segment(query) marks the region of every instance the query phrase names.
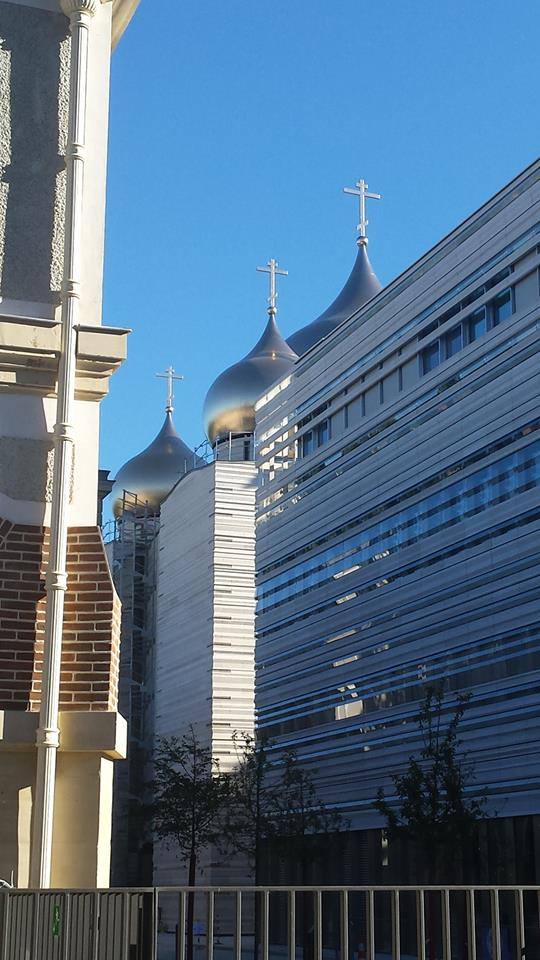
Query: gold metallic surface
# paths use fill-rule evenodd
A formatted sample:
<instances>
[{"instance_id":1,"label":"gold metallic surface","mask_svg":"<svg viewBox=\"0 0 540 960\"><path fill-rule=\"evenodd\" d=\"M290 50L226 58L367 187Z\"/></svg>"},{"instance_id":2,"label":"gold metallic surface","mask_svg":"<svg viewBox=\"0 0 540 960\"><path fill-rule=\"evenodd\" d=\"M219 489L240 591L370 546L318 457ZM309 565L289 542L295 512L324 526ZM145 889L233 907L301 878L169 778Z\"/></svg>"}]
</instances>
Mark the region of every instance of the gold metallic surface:
<instances>
[{"instance_id":1,"label":"gold metallic surface","mask_svg":"<svg viewBox=\"0 0 540 960\"><path fill-rule=\"evenodd\" d=\"M339 294L329 307L314 321L297 331L288 338L288 344L300 356L307 352L311 347L330 334L341 323L347 319L365 303L376 295L381 289L381 285L374 272L367 253L365 242L360 242L354 265L345 285Z\"/></svg>"},{"instance_id":2,"label":"gold metallic surface","mask_svg":"<svg viewBox=\"0 0 540 960\"><path fill-rule=\"evenodd\" d=\"M120 469L111 492L113 514L117 518L121 516L124 508L141 512L146 510L150 513L155 513L172 488L182 475L195 466L195 462L199 460L179 436L174 428L171 413L168 409L161 431L148 447L131 459Z\"/></svg>"},{"instance_id":3,"label":"gold metallic surface","mask_svg":"<svg viewBox=\"0 0 540 960\"><path fill-rule=\"evenodd\" d=\"M242 360L227 369L218 377L210 388L205 400L203 415L206 434L212 444L219 438L227 438L229 433L236 434L253 433L255 426L255 403L271 384L285 376L289 373L297 357L296 353L289 347L279 332L272 311L270 311L270 318L262 336L251 352Z\"/></svg>"}]
</instances>

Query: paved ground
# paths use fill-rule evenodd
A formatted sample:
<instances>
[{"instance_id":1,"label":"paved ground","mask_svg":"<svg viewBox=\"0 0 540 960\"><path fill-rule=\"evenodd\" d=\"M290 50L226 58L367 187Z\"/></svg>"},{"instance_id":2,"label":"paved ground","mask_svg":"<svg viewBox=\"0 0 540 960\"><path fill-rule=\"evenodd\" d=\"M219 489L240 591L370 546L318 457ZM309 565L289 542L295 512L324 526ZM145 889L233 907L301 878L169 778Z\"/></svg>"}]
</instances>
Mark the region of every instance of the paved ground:
<instances>
[{"instance_id":1,"label":"paved ground","mask_svg":"<svg viewBox=\"0 0 540 960\"><path fill-rule=\"evenodd\" d=\"M158 960L176 960L175 951L175 934L161 933L159 937L158 950ZM224 944L214 943L214 960L232 960L233 952L231 943ZM288 955L285 946L271 945L269 953L270 960L286 960ZM248 941L242 951L242 960L253 960L253 945ZM195 946L194 960L207 960L205 945ZM339 960L339 955L333 950L324 950L323 960ZM375 960L391 960L391 954L378 952ZM401 954L401 960L417 960L417 958L410 955ZM302 950L297 950L297 960L302 960ZM353 960L358 960L358 954L353 954Z\"/></svg>"}]
</instances>

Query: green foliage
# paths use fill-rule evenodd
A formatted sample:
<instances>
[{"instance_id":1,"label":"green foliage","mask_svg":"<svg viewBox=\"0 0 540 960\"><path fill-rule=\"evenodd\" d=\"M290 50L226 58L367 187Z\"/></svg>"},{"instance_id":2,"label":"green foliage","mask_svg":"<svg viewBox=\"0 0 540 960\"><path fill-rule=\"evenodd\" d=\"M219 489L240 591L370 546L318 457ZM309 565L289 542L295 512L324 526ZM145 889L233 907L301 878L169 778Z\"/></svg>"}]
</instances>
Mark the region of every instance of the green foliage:
<instances>
[{"instance_id":1,"label":"green foliage","mask_svg":"<svg viewBox=\"0 0 540 960\"><path fill-rule=\"evenodd\" d=\"M154 762L154 778L152 783L154 798L151 813L154 830L158 837L170 845L177 847L181 859L185 862L195 859L200 850L215 841L219 830L219 816L227 799L229 790L227 779L220 775L218 763L212 758L211 752L198 741L194 730L191 726L187 733L180 738L172 737L159 739Z\"/></svg>"},{"instance_id":2,"label":"green foliage","mask_svg":"<svg viewBox=\"0 0 540 960\"><path fill-rule=\"evenodd\" d=\"M454 713L445 726L442 720L443 691L441 687L429 687L418 717L423 745L419 757L410 756L405 772L391 775L398 803L387 801L382 787L378 792L375 808L386 818L389 840L401 838L413 841L423 853L426 862L432 870L438 864L451 862L458 845L463 844L474 836L478 822L485 818L484 808L486 800L484 795L477 798L467 796L467 788L474 778L474 765L463 750L459 736L459 729L470 695L460 695Z\"/></svg>"},{"instance_id":3,"label":"green foliage","mask_svg":"<svg viewBox=\"0 0 540 960\"><path fill-rule=\"evenodd\" d=\"M269 774L271 766L268 752L270 744L263 738L258 741L248 734L234 732L233 739L237 756L237 765L229 777L229 793L222 824L224 841L236 851L244 855L256 873L259 864L261 845L275 834L274 813L276 801L276 786L271 784Z\"/></svg>"},{"instance_id":4,"label":"green foliage","mask_svg":"<svg viewBox=\"0 0 540 960\"><path fill-rule=\"evenodd\" d=\"M347 829L348 825L337 811L331 810L319 799L310 773L301 765L294 751L288 751L284 756L274 804L275 842L286 860L300 865L302 876L302 882L306 882L306 873L308 864L324 858L332 846L338 842L340 832Z\"/></svg>"},{"instance_id":5,"label":"green foliage","mask_svg":"<svg viewBox=\"0 0 540 960\"><path fill-rule=\"evenodd\" d=\"M336 812L328 809L318 797L311 775L301 764L293 751L286 752L278 765L270 760L271 743L263 738L258 741L248 735L235 734L238 762L230 777L228 802L223 820L223 835L230 848L245 855L258 875L262 848L269 849L286 862L299 865L304 875L310 862L324 857L331 843L345 826L340 815Z\"/></svg>"}]
</instances>

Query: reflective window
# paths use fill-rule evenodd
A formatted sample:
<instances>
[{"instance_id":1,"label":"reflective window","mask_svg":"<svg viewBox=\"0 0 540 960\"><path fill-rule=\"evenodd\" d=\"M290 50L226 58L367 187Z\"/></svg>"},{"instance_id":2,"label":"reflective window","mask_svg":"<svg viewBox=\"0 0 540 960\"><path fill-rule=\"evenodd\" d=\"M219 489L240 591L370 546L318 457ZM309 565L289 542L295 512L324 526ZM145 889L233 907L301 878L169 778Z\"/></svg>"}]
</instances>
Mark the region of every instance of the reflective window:
<instances>
[{"instance_id":1,"label":"reflective window","mask_svg":"<svg viewBox=\"0 0 540 960\"><path fill-rule=\"evenodd\" d=\"M392 430L392 440L396 441L415 430L459 402L466 396L470 396L519 363L519 355L515 354L495 369L449 395L449 391L468 377L470 373L487 364L540 328L540 318L514 335L470 363L456 371L448 378L401 408L389 417L378 422L365 433L357 435L329 457L321 461L303 473L297 474L291 482L274 491L270 497L261 502L257 523L266 522L297 503L296 496L289 499L274 509L266 510L271 504L302 487L301 497L305 498L316 491L320 492L321 484L328 483L336 476L354 467L357 456L372 456L378 454L380 446L372 441L435 397L445 395L444 406L431 406L423 413L407 421L403 427ZM340 464L335 473L326 469L337 461L348 457L354 451L356 456L348 461L344 467ZM316 477L316 482L308 485ZM388 440L382 439L384 445Z\"/></svg>"},{"instance_id":2,"label":"reflective window","mask_svg":"<svg viewBox=\"0 0 540 960\"><path fill-rule=\"evenodd\" d=\"M466 297L461 301L463 308L471 304L486 292L486 287L483 285L474 290Z\"/></svg>"},{"instance_id":3,"label":"reflective window","mask_svg":"<svg viewBox=\"0 0 540 960\"><path fill-rule=\"evenodd\" d=\"M451 560L464 551L474 548L487 542L493 542L494 538L524 527L540 520L540 509L523 512L496 527L491 527L471 536L460 539L458 545L454 542L447 547L409 564L400 566L393 573L388 573L381 580L373 579L357 590L359 596L368 594L383 587L405 579L442 562ZM284 627L290 628L295 624L327 611L331 607L335 607L335 600L331 598L321 603L275 621L267 628L257 630L258 640L283 631Z\"/></svg>"},{"instance_id":4,"label":"reflective window","mask_svg":"<svg viewBox=\"0 0 540 960\"><path fill-rule=\"evenodd\" d=\"M460 324L451 330L445 335L445 357L450 358L463 349L463 342L462 325Z\"/></svg>"},{"instance_id":5,"label":"reflective window","mask_svg":"<svg viewBox=\"0 0 540 960\"><path fill-rule=\"evenodd\" d=\"M258 613L280 605L299 595L313 590L332 579L338 581L351 567L357 568L381 559L527 490L540 483L540 442L538 440L448 486L312 556L264 582L258 589Z\"/></svg>"},{"instance_id":6,"label":"reflective window","mask_svg":"<svg viewBox=\"0 0 540 960\"><path fill-rule=\"evenodd\" d=\"M302 438L302 454L304 457L312 453L315 449L315 440L313 430L309 430Z\"/></svg>"},{"instance_id":7,"label":"reflective window","mask_svg":"<svg viewBox=\"0 0 540 960\"><path fill-rule=\"evenodd\" d=\"M436 341L421 351L421 363L422 373L426 374L435 369L440 364L440 354L439 341Z\"/></svg>"},{"instance_id":8,"label":"reflective window","mask_svg":"<svg viewBox=\"0 0 540 960\"><path fill-rule=\"evenodd\" d=\"M487 321L486 308L482 307L470 315L468 322L468 338L470 343L474 341L485 334L487 330Z\"/></svg>"},{"instance_id":9,"label":"reflective window","mask_svg":"<svg viewBox=\"0 0 540 960\"><path fill-rule=\"evenodd\" d=\"M493 325L495 326L503 322L513 314L513 308L512 291L510 288L503 291L493 300Z\"/></svg>"},{"instance_id":10,"label":"reflective window","mask_svg":"<svg viewBox=\"0 0 540 960\"><path fill-rule=\"evenodd\" d=\"M330 438L330 423L329 419L326 419L320 423L317 428L317 438L319 446L327 442Z\"/></svg>"},{"instance_id":11,"label":"reflective window","mask_svg":"<svg viewBox=\"0 0 540 960\"><path fill-rule=\"evenodd\" d=\"M442 681L445 691L461 691L480 684L506 680L538 670L540 666L540 637L537 626L522 631L503 634L481 641L473 648L468 642L442 654L436 653L421 662L407 662L394 669L359 675L351 674L337 686L330 687L266 707L261 713L260 725L270 737L354 716L370 714L386 709L420 700L424 694L426 681L436 683Z\"/></svg>"}]
</instances>

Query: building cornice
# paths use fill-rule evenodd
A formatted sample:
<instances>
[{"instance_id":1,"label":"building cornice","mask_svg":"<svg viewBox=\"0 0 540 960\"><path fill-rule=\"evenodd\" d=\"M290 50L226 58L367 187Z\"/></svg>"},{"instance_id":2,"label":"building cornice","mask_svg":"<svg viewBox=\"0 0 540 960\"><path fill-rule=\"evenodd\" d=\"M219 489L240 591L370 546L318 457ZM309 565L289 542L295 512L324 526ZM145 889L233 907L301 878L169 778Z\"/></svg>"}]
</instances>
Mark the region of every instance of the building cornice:
<instances>
[{"instance_id":1,"label":"building cornice","mask_svg":"<svg viewBox=\"0 0 540 960\"><path fill-rule=\"evenodd\" d=\"M61 344L61 323L57 320L39 320L21 317L0 316L0 390L29 390L52 396L56 395L59 359ZM76 399L100 400L108 393L108 381L126 357L128 329L121 328L79 325L76 329Z\"/></svg>"},{"instance_id":2,"label":"building cornice","mask_svg":"<svg viewBox=\"0 0 540 960\"><path fill-rule=\"evenodd\" d=\"M112 39L111 43L113 48L117 45L135 12L140 0L112 0L113 5L112 16Z\"/></svg>"}]
</instances>

